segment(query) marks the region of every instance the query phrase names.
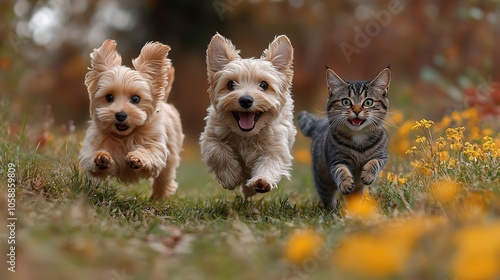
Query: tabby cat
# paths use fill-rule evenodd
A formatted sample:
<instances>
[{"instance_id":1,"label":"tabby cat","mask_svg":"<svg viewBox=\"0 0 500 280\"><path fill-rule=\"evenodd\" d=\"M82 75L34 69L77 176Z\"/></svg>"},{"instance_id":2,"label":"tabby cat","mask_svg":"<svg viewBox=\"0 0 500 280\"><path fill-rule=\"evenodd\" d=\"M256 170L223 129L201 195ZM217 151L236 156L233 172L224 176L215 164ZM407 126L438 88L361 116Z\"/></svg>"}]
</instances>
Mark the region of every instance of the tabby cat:
<instances>
[{"instance_id":1,"label":"tabby cat","mask_svg":"<svg viewBox=\"0 0 500 280\"><path fill-rule=\"evenodd\" d=\"M344 195L355 192L362 192L364 186L372 184L387 161L387 149L388 135L384 127L389 108L388 91L391 75L389 65L379 73L377 77L370 81L349 82L342 79L332 70L327 68L326 72L329 96L326 104L327 118L319 118L305 111L301 112L298 117L298 124L303 134L313 139L311 150L313 161L313 170L316 189L321 201L326 208L336 208L337 188Z\"/></svg>"}]
</instances>

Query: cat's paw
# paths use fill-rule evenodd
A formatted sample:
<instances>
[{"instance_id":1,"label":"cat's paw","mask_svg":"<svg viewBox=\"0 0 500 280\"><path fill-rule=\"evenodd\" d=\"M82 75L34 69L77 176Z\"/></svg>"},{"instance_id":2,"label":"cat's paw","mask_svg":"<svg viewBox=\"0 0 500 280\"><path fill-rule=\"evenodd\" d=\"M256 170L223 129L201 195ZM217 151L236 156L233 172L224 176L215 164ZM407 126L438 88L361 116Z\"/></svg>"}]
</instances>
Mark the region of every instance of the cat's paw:
<instances>
[{"instance_id":1,"label":"cat's paw","mask_svg":"<svg viewBox=\"0 0 500 280\"><path fill-rule=\"evenodd\" d=\"M97 169L100 170L105 170L109 168L113 163L113 161L110 154L108 152L102 151L98 151L100 152L97 152L94 158L94 163Z\"/></svg>"},{"instance_id":2,"label":"cat's paw","mask_svg":"<svg viewBox=\"0 0 500 280\"><path fill-rule=\"evenodd\" d=\"M372 160L365 164L361 173L361 180L363 184L367 185L371 185L376 179L378 175L377 169L378 170L379 169L379 165L378 161L374 160Z\"/></svg>"},{"instance_id":3,"label":"cat's paw","mask_svg":"<svg viewBox=\"0 0 500 280\"><path fill-rule=\"evenodd\" d=\"M144 160L138 155L132 152L128 154L127 155L125 159L127 165L131 168L137 170L143 169L145 164L144 165Z\"/></svg>"},{"instance_id":4,"label":"cat's paw","mask_svg":"<svg viewBox=\"0 0 500 280\"><path fill-rule=\"evenodd\" d=\"M275 186L271 183L266 180L267 179L259 178L254 178L256 179L251 179L247 184L248 188L253 189L255 192L260 193L264 193L268 192L274 188Z\"/></svg>"},{"instance_id":5,"label":"cat's paw","mask_svg":"<svg viewBox=\"0 0 500 280\"><path fill-rule=\"evenodd\" d=\"M348 177L340 183L339 188L342 193L343 194L345 195L350 193L354 191L355 187L355 183L353 179L350 177Z\"/></svg>"},{"instance_id":6,"label":"cat's paw","mask_svg":"<svg viewBox=\"0 0 500 280\"><path fill-rule=\"evenodd\" d=\"M361 180L364 185L371 185L376 179L377 175L372 172L363 170L361 174Z\"/></svg>"}]
</instances>

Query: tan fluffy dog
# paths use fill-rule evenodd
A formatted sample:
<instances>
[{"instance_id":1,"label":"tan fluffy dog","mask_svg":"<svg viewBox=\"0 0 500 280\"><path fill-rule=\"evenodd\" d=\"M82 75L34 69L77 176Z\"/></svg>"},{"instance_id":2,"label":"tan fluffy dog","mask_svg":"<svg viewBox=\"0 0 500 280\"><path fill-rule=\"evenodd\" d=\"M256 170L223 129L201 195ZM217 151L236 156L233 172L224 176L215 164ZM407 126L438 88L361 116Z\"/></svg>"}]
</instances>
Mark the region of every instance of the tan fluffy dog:
<instances>
[{"instance_id":1,"label":"tan fluffy dog","mask_svg":"<svg viewBox=\"0 0 500 280\"><path fill-rule=\"evenodd\" d=\"M170 47L156 42L148 43L143 47L139 56L133 60L134 70L122 65L121 57L116 50L116 41L107 40L90 55L91 65L85 79L85 84L89 92L91 121L80 154L80 164L89 175L103 180L110 176L114 176L123 183L131 183L143 178L154 178L152 197L158 199L163 198L174 193L178 187L175 179L184 137L178 112L173 106L166 103L173 81L174 69L167 57Z\"/></svg>"},{"instance_id":2,"label":"tan fluffy dog","mask_svg":"<svg viewBox=\"0 0 500 280\"><path fill-rule=\"evenodd\" d=\"M207 67L209 87L208 92L211 105L209 106L205 129L200 138L202 157L208 167L208 171L215 174L216 180L226 189L233 189L241 185L244 196L251 196L257 193L265 193L276 187L282 176L289 177L293 159L290 151L295 139L296 131L293 121L293 101L291 97L293 49L289 39L283 35L276 37L260 58L242 59L236 47L227 39L217 33L212 39L207 50Z\"/></svg>"}]
</instances>

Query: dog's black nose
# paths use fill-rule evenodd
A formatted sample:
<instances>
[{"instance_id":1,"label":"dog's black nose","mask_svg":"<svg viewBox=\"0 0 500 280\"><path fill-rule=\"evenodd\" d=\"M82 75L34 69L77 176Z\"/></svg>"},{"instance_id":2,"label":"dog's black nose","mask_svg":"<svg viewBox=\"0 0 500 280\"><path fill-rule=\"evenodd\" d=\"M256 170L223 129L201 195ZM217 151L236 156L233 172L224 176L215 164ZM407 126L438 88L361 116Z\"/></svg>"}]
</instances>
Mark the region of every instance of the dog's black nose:
<instances>
[{"instance_id":1,"label":"dog's black nose","mask_svg":"<svg viewBox=\"0 0 500 280\"><path fill-rule=\"evenodd\" d=\"M253 104L253 98L249 96L246 95L239 98L239 103L241 107L246 109L250 108Z\"/></svg>"},{"instance_id":2,"label":"dog's black nose","mask_svg":"<svg viewBox=\"0 0 500 280\"><path fill-rule=\"evenodd\" d=\"M127 119L127 114L123 112L119 112L115 114L116 121L117 120L121 122Z\"/></svg>"}]
</instances>

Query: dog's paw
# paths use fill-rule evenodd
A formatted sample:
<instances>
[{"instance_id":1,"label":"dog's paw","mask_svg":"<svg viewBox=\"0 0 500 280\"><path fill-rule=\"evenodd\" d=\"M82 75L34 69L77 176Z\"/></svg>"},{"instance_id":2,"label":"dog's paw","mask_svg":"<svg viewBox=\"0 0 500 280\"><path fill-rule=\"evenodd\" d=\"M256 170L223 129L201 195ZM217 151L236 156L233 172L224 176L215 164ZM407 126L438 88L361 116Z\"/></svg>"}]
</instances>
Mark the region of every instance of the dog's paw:
<instances>
[{"instance_id":1,"label":"dog's paw","mask_svg":"<svg viewBox=\"0 0 500 280\"><path fill-rule=\"evenodd\" d=\"M353 177L348 177L340 183L339 188L342 193L343 194L345 195L351 193L355 188L355 184L353 179L351 178Z\"/></svg>"},{"instance_id":2,"label":"dog's paw","mask_svg":"<svg viewBox=\"0 0 500 280\"><path fill-rule=\"evenodd\" d=\"M137 170L143 169L144 167L144 160L142 159L138 156L133 153L129 153L126 157L126 164L131 168Z\"/></svg>"},{"instance_id":3,"label":"dog's paw","mask_svg":"<svg viewBox=\"0 0 500 280\"><path fill-rule=\"evenodd\" d=\"M269 182L262 178L252 179L248 184L248 187L258 193L264 193L269 192L272 188L273 190L273 184L269 183Z\"/></svg>"},{"instance_id":4,"label":"dog's paw","mask_svg":"<svg viewBox=\"0 0 500 280\"><path fill-rule=\"evenodd\" d=\"M101 151L97 153L94 159L94 163L98 170L105 170L109 168L112 165L113 161L110 154L107 152Z\"/></svg>"}]
</instances>

